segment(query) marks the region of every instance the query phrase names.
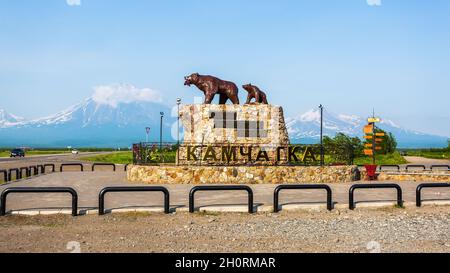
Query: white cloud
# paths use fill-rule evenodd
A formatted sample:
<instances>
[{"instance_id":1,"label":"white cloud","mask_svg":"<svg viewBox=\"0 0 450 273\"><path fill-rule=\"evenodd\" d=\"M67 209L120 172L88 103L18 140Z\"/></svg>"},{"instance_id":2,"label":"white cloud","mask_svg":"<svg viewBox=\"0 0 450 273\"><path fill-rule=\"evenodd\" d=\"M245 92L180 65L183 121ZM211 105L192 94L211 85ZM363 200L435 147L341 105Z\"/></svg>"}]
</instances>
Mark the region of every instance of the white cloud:
<instances>
[{"instance_id":1,"label":"white cloud","mask_svg":"<svg viewBox=\"0 0 450 273\"><path fill-rule=\"evenodd\" d=\"M149 88L144 88L140 89L130 84L113 84L111 85L107 85L94 87L94 93L92 97L94 101L100 104L106 104L116 108L119 103L146 102L151 102L162 103L162 96L160 92Z\"/></svg>"},{"instance_id":2,"label":"white cloud","mask_svg":"<svg viewBox=\"0 0 450 273\"><path fill-rule=\"evenodd\" d=\"M72 6L80 6L81 4L81 0L66 0L67 5Z\"/></svg>"},{"instance_id":3,"label":"white cloud","mask_svg":"<svg viewBox=\"0 0 450 273\"><path fill-rule=\"evenodd\" d=\"M371 6L381 6L382 2L381 4L381 0L366 0L368 5Z\"/></svg>"}]
</instances>

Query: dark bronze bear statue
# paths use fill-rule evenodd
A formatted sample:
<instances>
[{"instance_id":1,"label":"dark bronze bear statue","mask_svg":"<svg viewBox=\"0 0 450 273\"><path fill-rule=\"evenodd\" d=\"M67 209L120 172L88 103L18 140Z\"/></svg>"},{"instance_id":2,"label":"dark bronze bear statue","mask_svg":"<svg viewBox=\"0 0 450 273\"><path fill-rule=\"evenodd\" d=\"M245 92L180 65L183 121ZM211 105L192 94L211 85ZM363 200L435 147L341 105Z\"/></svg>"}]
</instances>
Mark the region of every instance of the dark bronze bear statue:
<instances>
[{"instance_id":1,"label":"dark bronze bear statue","mask_svg":"<svg viewBox=\"0 0 450 273\"><path fill-rule=\"evenodd\" d=\"M238 91L238 87L232 82L222 80L216 77L211 76L207 75L202 75L195 73L188 76L186 76L184 85L190 86L192 84L202 91L205 95L204 104L211 104L213 99L216 94L220 94L219 104L226 104L229 98L233 104L239 104Z\"/></svg>"},{"instance_id":2,"label":"dark bronze bear statue","mask_svg":"<svg viewBox=\"0 0 450 273\"><path fill-rule=\"evenodd\" d=\"M254 97L255 100L254 104L255 103L268 104L267 97L265 93L258 88L258 87L251 84L247 84L242 86L248 93L247 100L245 104L252 104L251 101Z\"/></svg>"}]
</instances>

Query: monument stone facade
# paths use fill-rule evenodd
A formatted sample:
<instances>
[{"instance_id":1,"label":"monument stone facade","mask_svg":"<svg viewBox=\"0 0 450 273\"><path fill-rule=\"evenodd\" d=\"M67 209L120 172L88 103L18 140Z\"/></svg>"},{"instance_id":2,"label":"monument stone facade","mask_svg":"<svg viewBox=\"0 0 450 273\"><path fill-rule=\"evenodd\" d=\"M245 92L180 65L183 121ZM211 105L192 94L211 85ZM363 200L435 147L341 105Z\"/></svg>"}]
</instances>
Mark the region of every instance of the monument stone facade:
<instances>
[{"instance_id":1,"label":"monument stone facade","mask_svg":"<svg viewBox=\"0 0 450 273\"><path fill-rule=\"evenodd\" d=\"M191 104L180 107L180 116L184 129L183 141L179 149L178 163L182 165L218 165L226 163L230 165L243 164L266 164L271 165L285 161L287 154L287 149L279 149L290 145L282 107L265 104L227 105L199 104Z\"/></svg>"}]
</instances>

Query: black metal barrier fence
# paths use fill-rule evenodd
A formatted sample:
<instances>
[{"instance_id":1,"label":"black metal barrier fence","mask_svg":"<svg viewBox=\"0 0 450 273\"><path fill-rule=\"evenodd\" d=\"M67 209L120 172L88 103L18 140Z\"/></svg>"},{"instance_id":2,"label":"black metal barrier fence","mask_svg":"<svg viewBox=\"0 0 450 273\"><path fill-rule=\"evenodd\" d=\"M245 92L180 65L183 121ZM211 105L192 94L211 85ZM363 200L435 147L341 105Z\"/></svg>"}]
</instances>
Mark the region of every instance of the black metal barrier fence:
<instances>
[{"instance_id":1,"label":"black metal barrier fence","mask_svg":"<svg viewBox=\"0 0 450 273\"><path fill-rule=\"evenodd\" d=\"M422 199L421 194L423 188L439 188L450 187L450 183L425 183L423 184L419 184L416 189L416 205L417 207L421 207L422 203Z\"/></svg>"},{"instance_id":2,"label":"black metal barrier fence","mask_svg":"<svg viewBox=\"0 0 450 273\"><path fill-rule=\"evenodd\" d=\"M430 168L432 172L434 170L432 169L441 168L447 168L447 170L450 170L450 165L432 165Z\"/></svg>"},{"instance_id":3,"label":"black metal barrier fence","mask_svg":"<svg viewBox=\"0 0 450 273\"><path fill-rule=\"evenodd\" d=\"M29 169L30 176L33 175L38 175L38 167L36 166L30 166Z\"/></svg>"},{"instance_id":4,"label":"black metal barrier fence","mask_svg":"<svg viewBox=\"0 0 450 273\"><path fill-rule=\"evenodd\" d=\"M374 189L393 188L397 190L397 205L401 207L403 207L402 189L401 188L398 184L355 184L350 187L349 192L349 209L352 210L355 208L354 199L354 191L357 189Z\"/></svg>"},{"instance_id":5,"label":"black metal barrier fence","mask_svg":"<svg viewBox=\"0 0 450 273\"><path fill-rule=\"evenodd\" d=\"M139 187L107 187L101 190L99 194L99 209L98 214L100 215L104 215L105 213L104 203L105 199L105 194L109 192L159 192L163 192L164 196L164 211L166 214L170 213L170 196L169 192L166 187L156 186L141 186Z\"/></svg>"},{"instance_id":6,"label":"black metal barrier fence","mask_svg":"<svg viewBox=\"0 0 450 273\"><path fill-rule=\"evenodd\" d=\"M8 174L7 170L0 170L0 173L2 173L4 178L4 182L8 182Z\"/></svg>"},{"instance_id":7,"label":"black metal barrier fence","mask_svg":"<svg viewBox=\"0 0 450 273\"><path fill-rule=\"evenodd\" d=\"M407 165L406 167L406 171L407 171L411 168L421 168L422 170L426 170L426 166L424 165Z\"/></svg>"},{"instance_id":8,"label":"black metal barrier fence","mask_svg":"<svg viewBox=\"0 0 450 273\"><path fill-rule=\"evenodd\" d=\"M198 191L236 191L238 190L247 191L248 195L248 212L250 213L254 213L253 197L253 193L252 189L248 186L242 185L221 185L219 186L213 185L209 186L196 186L192 188L189 194L189 213L193 213L195 209L194 202L195 193Z\"/></svg>"},{"instance_id":9,"label":"black metal barrier fence","mask_svg":"<svg viewBox=\"0 0 450 273\"><path fill-rule=\"evenodd\" d=\"M52 167L52 172L55 172L55 164L44 164L43 167L44 167L43 172L44 174L46 172L46 168L48 167Z\"/></svg>"},{"instance_id":10,"label":"black metal barrier fence","mask_svg":"<svg viewBox=\"0 0 450 273\"><path fill-rule=\"evenodd\" d=\"M63 172L63 167L68 166L79 166L82 173L84 171L84 167L83 164L79 163L63 163L65 164L61 164L60 167L60 172Z\"/></svg>"},{"instance_id":11,"label":"black metal barrier fence","mask_svg":"<svg viewBox=\"0 0 450 273\"><path fill-rule=\"evenodd\" d=\"M112 166L113 168L114 173L116 170L116 165L113 163L96 163L92 164L92 171L94 171L96 166Z\"/></svg>"},{"instance_id":12,"label":"black metal barrier fence","mask_svg":"<svg viewBox=\"0 0 450 273\"><path fill-rule=\"evenodd\" d=\"M23 175L23 171L25 171L26 178L27 177L31 176L30 173L30 169L27 167L21 167L19 168L20 172L20 178L21 178L25 177Z\"/></svg>"},{"instance_id":13,"label":"black metal barrier fence","mask_svg":"<svg viewBox=\"0 0 450 273\"><path fill-rule=\"evenodd\" d=\"M67 187L14 187L3 190L0 196L0 216L6 215L6 201L8 194L13 193L70 193L72 196L72 215L76 217L78 208L78 194L73 188ZM170 195L167 188L159 186L143 186L139 187L107 187L101 190L99 194L99 215L105 214L104 202L106 193L111 192L162 192L164 195L164 213L170 213ZM189 194L189 212L192 214L195 210L194 198L197 191L217 191L240 190L247 191L248 195L248 213L254 213L253 191L249 186L241 185L210 185L206 186L196 186L192 188ZM332 194L332 190L328 185L320 184L314 184L310 185L307 184L303 185L281 185L275 188L274 193L274 212L279 212L279 195L281 190L322 189L327 191L327 209L331 211L333 207ZM397 184L355 184L350 187L349 192L349 210L355 209L354 193L356 189L396 189L397 193L397 205L403 207L402 188ZM425 188L450 188L450 183L425 183L417 186L416 191L416 206L421 208L422 202L422 190ZM0 170L5 176L6 170ZM10 169L10 171L15 170L16 172L20 169Z\"/></svg>"},{"instance_id":14,"label":"black metal barrier fence","mask_svg":"<svg viewBox=\"0 0 450 273\"><path fill-rule=\"evenodd\" d=\"M308 184L302 185L304 184L300 185L281 185L275 188L273 201L274 209L273 207L274 212L278 212L280 211L279 204L279 194L281 190L290 190L317 189L321 189L326 190L327 194L327 208L330 212L333 208L332 197L332 192L331 188L327 185L323 184Z\"/></svg>"},{"instance_id":15,"label":"black metal barrier fence","mask_svg":"<svg viewBox=\"0 0 450 273\"><path fill-rule=\"evenodd\" d=\"M51 172L55 172L56 169L55 164L43 164L41 165L35 165L27 167L12 168L7 170L0 170L0 174L3 173L5 178L4 177L4 182L13 181L13 172L15 172L15 180L21 179L25 177L31 177L32 175L36 175L40 174L38 173L45 174L49 166L51 168ZM81 163L65 163L60 165L60 172L63 172L65 166L79 166L81 171L84 171L84 165ZM96 166L112 166L114 171L116 171L116 164L112 163L93 163L92 166L92 171L94 171ZM128 163L124 167L124 171L127 171Z\"/></svg>"},{"instance_id":16,"label":"black metal barrier fence","mask_svg":"<svg viewBox=\"0 0 450 273\"><path fill-rule=\"evenodd\" d=\"M16 180L19 179L21 179L20 170L17 168L11 168L10 170L9 168L8 175L8 181L12 181L12 173L15 172L15 176Z\"/></svg>"},{"instance_id":17,"label":"black metal barrier fence","mask_svg":"<svg viewBox=\"0 0 450 273\"><path fill-rule=\"evenodd\" d=\"M52 167L52 172L56 171L55 170L55 164L47 164L43 165L35 165L27 167L12 168L7 171L8 170L0 170L0 173L4 173L5 177L5 182L13 181L13 172L15 172L15 180L17 180L21 179L25 177L30 177L33 175L39 175L39 173L44 174L46 173L46 167ZM25 170L25 174L24 176L24 172Z\"/></svg>"},{"instance_id":18,"label":"black metal barrier fence","mask_svg":"<svg viewBox=\"0 0 450 273\"><path fill-rule=\"evenodd\" d=\"M386 168L396 168L398 172L399 170L400 172L400 166L398 165L380 165L379 170L380 168L380 172L381 171Z\"/></svg>"},{"instance_id":19,"label":"black metal barrier fence","mask_svg":"<svg viewBox=\"0 0 450 273\"><path fill-rule=\"evenodd\" d=\"M8 188L4 190L1 194L0 199L0 216L4 216L6 213L6 202L7 196L11 193L70 193L72 196L72 215L77 217L78 205L78 195L76 191L72 188L68 187L11 187L13 188Z\"/></svg>"}]
</instances>

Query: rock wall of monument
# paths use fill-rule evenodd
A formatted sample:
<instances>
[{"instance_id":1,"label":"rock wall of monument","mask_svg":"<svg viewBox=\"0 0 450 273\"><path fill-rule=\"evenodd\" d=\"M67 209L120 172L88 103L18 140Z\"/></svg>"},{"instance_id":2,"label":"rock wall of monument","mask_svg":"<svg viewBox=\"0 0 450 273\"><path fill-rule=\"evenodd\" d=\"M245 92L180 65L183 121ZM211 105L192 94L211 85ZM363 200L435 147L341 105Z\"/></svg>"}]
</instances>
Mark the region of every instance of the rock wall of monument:
<instances>
[{"instance_id":1,"label":"rock wall of monument","mask_svg":"<svg viewBox=\"0 0 450 273\"><path fill-rule=\"evenodd\" d=\"M309 167L303 166L237 166L233 167L227 166L213 166L207 167L203 166L199 167L195 166L139 166L135 165L128 168L127 175L129 182L156 184L271 184L294 183L329 183L350 182L352 179L351 171L354 166Z\"/></svg>"},{"instance_id":2,"label":"rock wall of monument","mask_svg":"<svg viewBox=\"0 0 450 273\"><path fill-rule=\"evenodd\" d=\"M212 144L228 143L239 144L261 144L284 145L289 144L289 139L287 131L282 107L276 106L259 104L251 105L219 105L192 104L180 106L180 119L184 128L183 143Z\"/></svg>"}]
</instances>

